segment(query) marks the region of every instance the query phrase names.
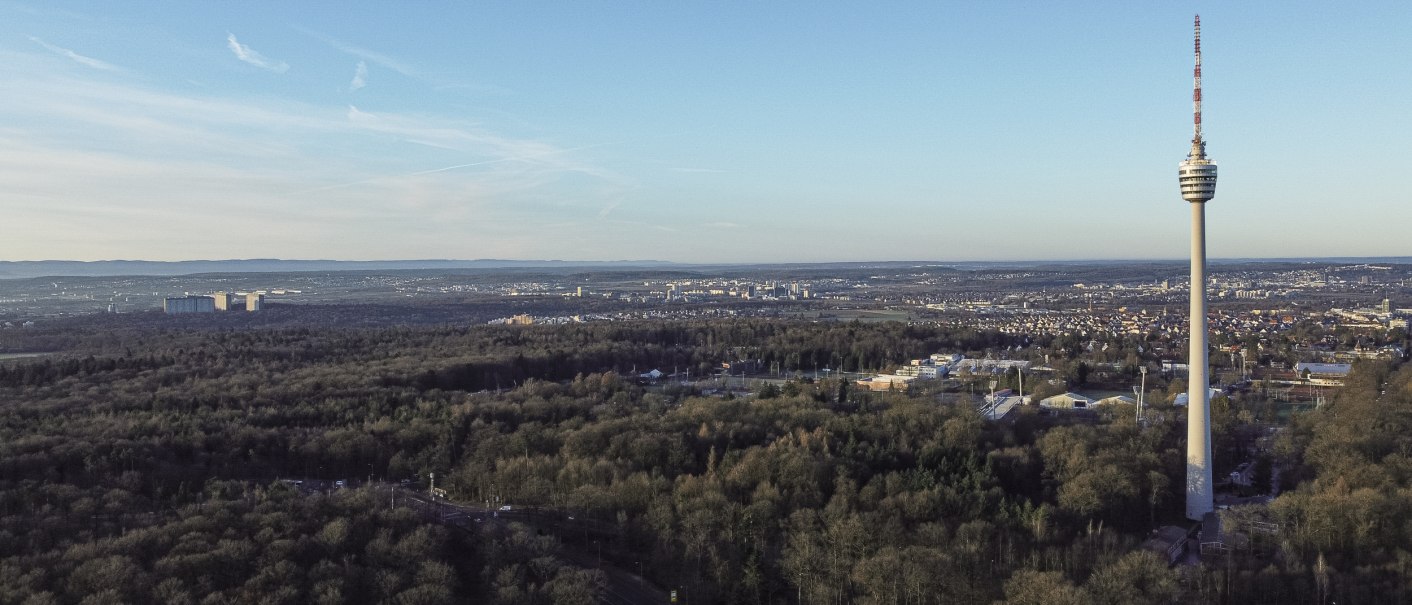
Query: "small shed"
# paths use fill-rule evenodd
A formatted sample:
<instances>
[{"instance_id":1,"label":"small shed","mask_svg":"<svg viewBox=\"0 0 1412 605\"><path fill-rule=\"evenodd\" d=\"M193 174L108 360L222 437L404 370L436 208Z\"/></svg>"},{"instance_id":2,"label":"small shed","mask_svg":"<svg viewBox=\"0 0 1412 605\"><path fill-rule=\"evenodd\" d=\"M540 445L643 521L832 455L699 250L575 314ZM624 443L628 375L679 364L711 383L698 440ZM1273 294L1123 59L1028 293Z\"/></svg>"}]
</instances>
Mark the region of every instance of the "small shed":
<instances>
[{"instance_id":1,"label":"small shed","mask_svg":"<svg viewBox=\"0 0 1412 605\"><path fill-rule=\"evenodd\" d=\"M1040 401L1040 405L1047 408L1068 409L1085 409L1090 407L1095 403L1094 399L1087 396L1071 392L1067 392L1062 394L1048 397Z\"/></svg>"},{"instance_id":2,"label":"small shed","mask_svg":"<svg viewBox=\"0 0 1412 605\"><path fill-rule=\"evenodd\" d=\"M1186 552L1187 546L1188 530L1178 526L1168 525L1154 531L1152 536L1141 544L1140 548L1153 552L1165 558L1169 565L1177 563Z\"/></svg>"}]
</instances>

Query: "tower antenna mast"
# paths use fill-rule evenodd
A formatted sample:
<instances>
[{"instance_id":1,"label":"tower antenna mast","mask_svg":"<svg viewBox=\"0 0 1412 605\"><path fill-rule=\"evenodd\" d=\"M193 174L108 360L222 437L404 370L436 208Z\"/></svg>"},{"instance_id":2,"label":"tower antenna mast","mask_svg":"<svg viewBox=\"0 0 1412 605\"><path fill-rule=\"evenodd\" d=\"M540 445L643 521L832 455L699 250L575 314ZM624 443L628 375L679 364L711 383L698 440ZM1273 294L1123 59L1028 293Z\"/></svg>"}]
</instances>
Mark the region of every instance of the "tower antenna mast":
<instances>
[{"instance_id":1,"label":"tower antenna mast","mask_svg":"<svg viewBox=\"0 0 1412 605\"><path fill-rule=\"evenodd\" d=\"M1194 111L1194 137L1193 141L1194 151L1200 150L1200 157L1204 157L1204 142L1202 136L1202 72L1201 36L1200 17L1196 14L1194 29L1194 47L1195 53L1193 101Z\"/></svg>"}]
</instances>

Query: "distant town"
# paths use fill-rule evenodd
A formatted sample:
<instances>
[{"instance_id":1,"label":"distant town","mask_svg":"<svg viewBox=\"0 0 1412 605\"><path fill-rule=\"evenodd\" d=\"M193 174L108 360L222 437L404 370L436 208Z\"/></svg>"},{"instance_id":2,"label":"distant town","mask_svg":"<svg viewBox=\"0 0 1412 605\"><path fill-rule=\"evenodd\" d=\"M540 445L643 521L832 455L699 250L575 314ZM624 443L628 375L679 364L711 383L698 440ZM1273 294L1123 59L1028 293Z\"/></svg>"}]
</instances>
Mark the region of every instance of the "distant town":
<instances>
[{"instance_id":1,"label":"distant town","mask_svg":"<svg viewBox=\"0 0 1412 605\"><path fill-rule=\"evenodd\" d=\"M822 322L883 321L963 327L1017 337L1022 344L969 360L962 350L921 359L894 359L892 367L866 367L837 358L786 368L749 366L749 357L721 360L724 374L770 378L795 373L847 373L863 388L875 390L910 388L912 381L979 380L981 376L1032 374L1031 389L1006 392L1027 403L1037 392L1045 407L1074 409L1101 404L1120 393L1045 393L1043 380L1073 373L1077 359L1097 378L1136 374L1138 365L1169 377L1185 373L1187 279L1180 263L1094 263L1021 266L954 266L908 263L772 266L687 269L651 267L576 267L200 274L187 276L55 277L0 280L0 329L24 329L66 319L108 316L119 322L209 321L216 325L444 324L559 325L597 322L668 321L756 317ZM1403 358L1412 311L1412 265L1368 262L1246 262L1213 265L1209 285L1213 376L1222 387L1244 388L1261 381L1268 394L1291 401L1316 401L1325 387L1336 387L1354 360ZM1063 339L1067 350L1056 350L1053 339ZM988 415L1008 409L996 404Z\"/></svg>"},{"instance_id":2,"label":"distant town","mask_svg":"<svg viewBox=\"0 0 1412 605\"><path fill-rule=\"evenodd\" d=\"M1176 263L961 269L941 265L793 266L786 270L740 267L712 272L644 268L423 271L246 273L151 277L53 277L0 280L0 326L58 317L103 313L211 313L328 304L448 304L504 300L535 308L535 302L557 301L541 310L485 319L497 323L556 323L732 315L907 321L948 320L1009 333L1089 336L1180 332L1188 288L1184 268ZM1412 310L1412 265L1359 263L1345 264L1242 263L1228 266L1214 265L1207 292L1214 305L1214 332L1278 331L1304 320L1352 328L1406 329Z\"/></svg>"}]
</instances>

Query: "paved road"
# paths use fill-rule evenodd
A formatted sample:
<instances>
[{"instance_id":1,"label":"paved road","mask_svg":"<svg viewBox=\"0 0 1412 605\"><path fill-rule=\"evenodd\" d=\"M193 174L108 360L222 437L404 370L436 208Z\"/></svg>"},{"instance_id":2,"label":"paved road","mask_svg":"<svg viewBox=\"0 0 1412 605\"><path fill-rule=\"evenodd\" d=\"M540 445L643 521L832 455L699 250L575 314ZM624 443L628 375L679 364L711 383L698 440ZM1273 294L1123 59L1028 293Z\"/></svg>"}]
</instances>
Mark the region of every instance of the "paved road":
<instances>
[{"instance_id":1,"label":"paved road","mask_svg":"<svg viewBox=\"0 0 1412 605\"><path fill-rule=\"evenodd\" d=\"M986 418L990 420L998 420L1005 417L1012 410L1023 402L1023 398L1019 396L1000 397L994 402L983 405L980 409L981 414Z\"/></svg>"}]
</instances>

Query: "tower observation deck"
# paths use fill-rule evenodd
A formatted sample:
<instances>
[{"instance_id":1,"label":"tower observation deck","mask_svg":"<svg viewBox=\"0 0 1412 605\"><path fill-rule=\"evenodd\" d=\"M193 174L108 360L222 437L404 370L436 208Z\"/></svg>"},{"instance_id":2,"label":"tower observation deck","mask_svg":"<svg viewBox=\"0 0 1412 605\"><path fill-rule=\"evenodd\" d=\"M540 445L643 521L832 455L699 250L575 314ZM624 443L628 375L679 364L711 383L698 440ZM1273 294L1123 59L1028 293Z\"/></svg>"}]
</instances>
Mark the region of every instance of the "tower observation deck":
<instances>
[{"instance_id":1,"label":"tower observation deck","mask_svg":"<svg viewBox=\"0 0 1412 605\"><path fill-rule=\"evenodd\" d=\"M1193 203L1205 203L1214 197L1217 178L1217 165L1204 156L1204 141L1198 141L1198 145L1193 146L1193 156L1181 163L1179 171L1179 178L1181 194L1184 200ZM1198 147L1203 149L1198 156Z\"/></svg>"},{"instance_id":2,"label":"tower observation deck","mask_svg":"<svg viewBox=\"0 0 1412 605\"><path fill-rule=\"evenodd\" d=\"M1180 164L1179 179L1181 194L1186 201L1193 203L1205 203L1214 197L1217 177L1217 165L1207 157L1202 132L1202 61L1200 35L1200 22L1198 14L1195 21L1195 56L1193 101L1194 107L1194 135L1191 148L1186 160Z\"/></svg>"}]
</instances>

